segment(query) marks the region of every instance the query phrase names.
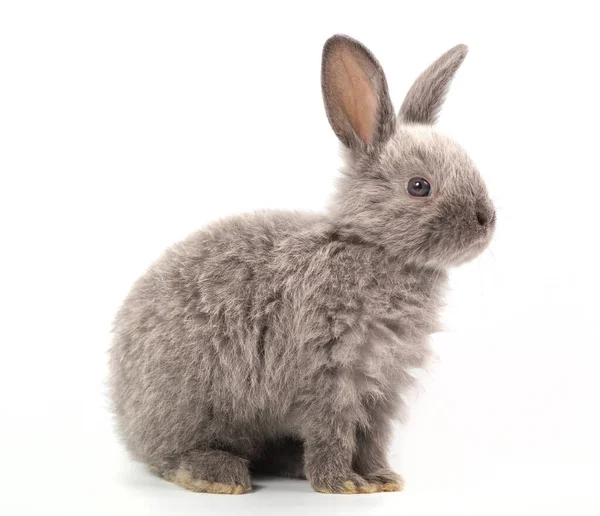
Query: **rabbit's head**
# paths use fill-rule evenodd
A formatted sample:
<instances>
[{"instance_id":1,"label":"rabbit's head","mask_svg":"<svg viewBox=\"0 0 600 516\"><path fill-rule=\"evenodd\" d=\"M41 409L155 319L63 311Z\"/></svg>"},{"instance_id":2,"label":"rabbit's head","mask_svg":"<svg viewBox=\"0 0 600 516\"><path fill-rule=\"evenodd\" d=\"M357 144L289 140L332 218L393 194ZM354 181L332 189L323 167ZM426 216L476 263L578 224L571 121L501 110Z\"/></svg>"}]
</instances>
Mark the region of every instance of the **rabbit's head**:
<instances>
[{"instance_id":1,"label":"rabbit's head","mask_svg":"<svg viewBox=\"0 0 600 516\"><path fill-rule=\"evenodd\" d=\"M376 59L366 47L350 37L335 35L326 42L323 53L322 72L323 95L328 118L334 131L344 146L346 165L331 207L331 213L340 231L352 237L379 244L390 253L408 261L442 267L460 264L473 258L487 246L494 231L496 215L485 186L475 166L466 153L451 139L435 131L433 127L452 78L466 56L467 46L456 46L444 54L419 76L409 91L397 116L393 110L384 73Z\"/></svg>"}]
</instances>

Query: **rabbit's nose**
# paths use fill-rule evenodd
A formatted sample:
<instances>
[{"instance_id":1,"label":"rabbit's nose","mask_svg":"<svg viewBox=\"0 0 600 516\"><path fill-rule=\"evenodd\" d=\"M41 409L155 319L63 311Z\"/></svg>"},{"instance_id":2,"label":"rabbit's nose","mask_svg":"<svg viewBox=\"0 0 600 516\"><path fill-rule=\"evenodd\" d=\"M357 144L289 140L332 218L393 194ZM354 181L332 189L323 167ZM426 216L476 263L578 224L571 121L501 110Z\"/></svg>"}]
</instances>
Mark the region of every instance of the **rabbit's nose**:
<instances>
[{"instance_id":1,"label":"rabbit's nose","mask_svg":"<svg viewBox=\"0 0 600 516\"><path fill-rule=\"evenodd\" d=\"M480 226L486 226L490 224L495 222L495 209L488 207L480 206L476 208L476 217L477 221Z\"/></svg>"},{"instance_id":2,"label":"rabbit's nose","mask_svg":"<svg viewBox=\"0 0 600 516\"><path fill-rule=\"evenodd\" d=\"M483 211L479 210L477 210L476 215L477 220L479 224L479 225L484 226L488 223L488 218L487 214Z\"/></svg>"}]
</instances>

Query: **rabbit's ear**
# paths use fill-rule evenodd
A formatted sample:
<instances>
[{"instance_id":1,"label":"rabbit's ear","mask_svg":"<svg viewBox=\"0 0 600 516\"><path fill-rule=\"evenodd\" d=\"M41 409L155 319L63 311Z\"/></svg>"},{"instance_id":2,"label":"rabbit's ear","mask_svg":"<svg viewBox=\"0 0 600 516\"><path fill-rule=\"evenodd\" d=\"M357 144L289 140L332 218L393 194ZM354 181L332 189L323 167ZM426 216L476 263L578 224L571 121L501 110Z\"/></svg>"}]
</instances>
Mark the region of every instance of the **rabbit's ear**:
<instances>
[{"instance_id":1,"label":"rabbit's ear","mask_svg":"<svg viewBox=\"0 0 600 516\"><path fill-rule=\"evenodd\" d=\"M460 44L454 47L445 53L432 64L419 76L410 89L401 107L399 115L400 122L405 123L433 124L437 121L437 117L455 73L462 63L468 52L468 46Z\"/></svg>"},{"instance_id":2,"label":"rabbit's ear","mask_svg":"<svg viewBox=\"0 0 600 516\"><path fill-rule=\"evenodd\" d=\"M322 89L327 116L334 131L343 144L352 149L366 151L387 141L395 131L396 121L389 95L385 75L378 62L368 49L359 42L347 36L335 35L326 42L323 49L322 70Z\"/></svg>"}]
</instances>

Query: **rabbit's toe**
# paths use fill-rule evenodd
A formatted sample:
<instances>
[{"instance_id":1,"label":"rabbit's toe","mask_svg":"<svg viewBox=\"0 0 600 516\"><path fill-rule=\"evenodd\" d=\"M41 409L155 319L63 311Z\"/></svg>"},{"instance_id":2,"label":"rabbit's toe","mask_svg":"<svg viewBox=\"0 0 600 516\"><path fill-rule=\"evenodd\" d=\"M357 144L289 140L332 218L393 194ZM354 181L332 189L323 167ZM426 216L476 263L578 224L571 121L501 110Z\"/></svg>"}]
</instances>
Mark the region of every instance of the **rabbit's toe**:
<instances>
[{"instance_id":1,"label":"rabbit's toe","mask_svg":"<svg viewBox=\"0 0 600 516\"><path fill-rule=\"evenodd\" d=\"M201 492L217 494L243 494L251 491L251 486L242 484L227 484L219 482L212 482L201 479L194 478L190 471L183 469L163 474L163 478L180 486L188 490L196 492Z\"/></svg>"},{"instance_id":2,"label":"rabbit's toe","mask_svg":"<svg viewBox=\"0 0 600 516\"><path fill-rule=\"evenodd\" d=\"M313 481L312 485L315 491L327 494L363 494L376 492L376 488L363 478L356 474L350 474L352 475L330 478L323 478Z\"/></svg>"},{"instance_id":3,"label":"rabbit's toe","mask_svg":"<svg viewBox=\"0 0 600 516\"><path fill-rule=\"evenodd\" d=\"M364 475L365 480L374 486L375 490L379 492L395 492L402 491L404 487L404 480L400 475L386 468L384 468Z\"/></svg>"}]
</instances>

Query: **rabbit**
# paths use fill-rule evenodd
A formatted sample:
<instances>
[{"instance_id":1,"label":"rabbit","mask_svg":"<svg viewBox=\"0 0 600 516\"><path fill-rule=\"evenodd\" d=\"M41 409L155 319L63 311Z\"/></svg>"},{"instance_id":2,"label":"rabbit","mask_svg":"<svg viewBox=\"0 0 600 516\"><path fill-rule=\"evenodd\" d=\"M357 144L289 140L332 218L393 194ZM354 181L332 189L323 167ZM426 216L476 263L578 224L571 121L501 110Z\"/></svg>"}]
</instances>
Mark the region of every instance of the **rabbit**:
<instances>
[{"instance_id":1,"label":"rabbit","mask_svg":"<svg viewBox=\"0 0 600 516\"><path fill-rule=\"evenodd\" d=\"M111 399L119 434L133 458L145 463L154 473L191 491L237 495L251 491L252 474L263 473L306 479L317 492L353 494L403 490L403 478L391 469L387 457L394 421L404 416L403 394L414 384L414 368L424 367L431 354L429 335L439 330L438 314L443 304L449 269L471 260L484 250L493 236L497 216L475 164L455 141L435 131L434 125L453 76L467 55L467 46L459 45L446 52L419 76L395 115L384 72L372 53L357 40L337 34L326 41L323 50L321 80L326 115L342 146L345 164L331 201L324 213L274 211L235 216L211 224L168 249L135 284L116 316L109 355Z\"/></svg>"}]
</instances>

